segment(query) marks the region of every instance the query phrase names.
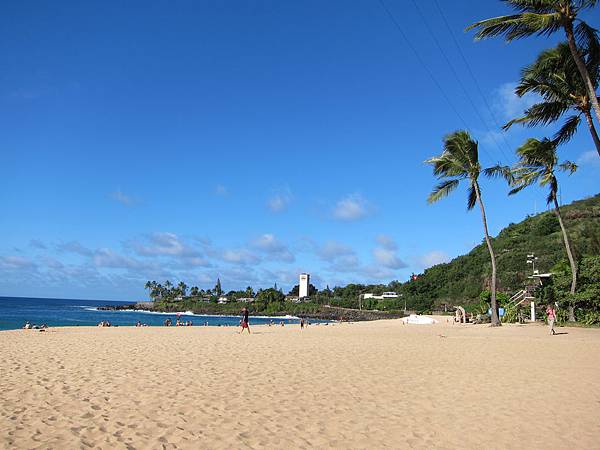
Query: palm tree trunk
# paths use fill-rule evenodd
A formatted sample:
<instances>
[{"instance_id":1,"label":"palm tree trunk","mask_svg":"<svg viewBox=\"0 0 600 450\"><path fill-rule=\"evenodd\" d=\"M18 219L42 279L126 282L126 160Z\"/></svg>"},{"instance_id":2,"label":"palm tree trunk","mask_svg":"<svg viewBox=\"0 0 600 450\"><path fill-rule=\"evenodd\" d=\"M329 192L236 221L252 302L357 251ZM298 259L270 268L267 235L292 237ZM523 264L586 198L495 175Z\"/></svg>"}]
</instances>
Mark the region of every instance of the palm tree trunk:
<instances>
[{"instance_id":1,"label":"palm tree trunk","mask_svg":"<svg viewBox=\"0 0 600 450\"><path fill-rule=\"evenodd\" d=\"M567 21L564 25L565 32L570 50L579 72L584 82L588 95L596 116L598 123L600 123L600 107L595 90L588 71L577 48L574 36L572 22Z\"/></svg>"},{"instance_id":2,"label":"palm tree trunk","mask_svg":"<svg viewBox=\"0 0 600 450\"><path fill-rule=\"evenodd\" d=\"M571 249L566 229L563 222L556 196L554 196L553 201L554 201L555 211L557 217L560 225L566 250L570 265L572 274L572 279L570 291L571 297L569 304L569 321L575 322L573 298L576 289L577 275L577 269L573 255Z\"/></svg>"},{"instance_id":3,"label":"palm tree trunk","mask_svg":"<svg viewBox=\"0 0 600 450\"><path fill-rule=\"evenodd\" d=\"M595 128L592 117L589 110L585 110L584 114L586 118L590 132L594 141L599 157L600 155L600 139Z\"/></svg>"},{"instance_id":4,"label":"palm tree trunk","mask_svg":"<svg viewBox=\"0 0 600 450\"><path fill-rule=\"evenodd\" d=\"M490 254L492 267L491 290L491 326L501 326L497 301L496 298L496 262L488 230L485 209L481 197L481 195L478 183L475 180L474 185L478 202L480 207L486 243Z\"/></svg>"}]
</instances>

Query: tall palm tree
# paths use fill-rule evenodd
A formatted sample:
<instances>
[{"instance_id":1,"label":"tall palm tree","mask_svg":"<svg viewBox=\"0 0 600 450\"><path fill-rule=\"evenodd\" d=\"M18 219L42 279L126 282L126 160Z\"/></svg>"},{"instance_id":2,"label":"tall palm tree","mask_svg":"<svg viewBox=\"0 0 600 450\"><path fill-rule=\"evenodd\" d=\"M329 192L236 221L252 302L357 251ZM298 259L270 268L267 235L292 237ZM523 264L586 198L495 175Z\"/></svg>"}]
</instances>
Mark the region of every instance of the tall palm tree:
<instances>
[{"instance_id":1,"label":"tall palm tree","mask_svg":"<svg viewBox=\"0 0 600 450\"><path fill-rule=\"evenodd\" d=\"M496 261L488 230L486 214L481 195L481 191L478 180L481 170L478 152L478 143L472 139L467 131L455 131L444 138L444 149L440 156L430 158L424 162L433 165L434 175L441 181L434 189L428 198L428 203L433 203L445 197L458 187L461 180L467 180L469 184L469 191L467 209L471 211L477 203L480 207L486 243L490 256L492 268L491 285L491 320L492 326L502 326L499 317L496 296Z\"/></svg>"},{"instance_id":2,"label":"tall palm tree","mask_svg":"<svg viewBox=\"0 0 600 450\"><path fill-rule=\"evenodd\" d=\"M185 297L187 293L188 286L182 281L180 281L177 286L179 293L182 297Z\"/></svg>"},{"instance_id":3,"label":"tall palm tree","mask_svg":"<svg viewBox=\"0 0 600 450\"><path fill-rule=\"evenodd\" d=\"M556 171L563 171L572 174L578 167L570 161L565 161L559 164L555 142L546 138L539 140L532 138L526 141L517 151L519 159L512 171L513 178L511 183L514 187L508 194L512 195L537 182L541 186L547 186L549 190L547 198L547 204L553 203L555 213L558 219L567 255L570 263L572 278L570 292L572 298L575 293L577 281L577 268L565 226L562 217L557 197L558 191L558 182L556 176ZM573 304L569 304L569 321L575 321Z\"/></svg>"},{"instance_id":4,"label":"tall palm tree","mask_svg":"<svg viewBox=\"0 0 600 450\"><path fill-rule=\"evenodd\" d=\"M519 97L531 92L541 95L543 101L535 104L526 110L524 116L510 121L502 128L507 129L515 123L532 126L554 122L568 112L572 112L558 132L553 136L553 141L558 145L570 140L576 131L583 115L586 119L590 133L600 157L600 139L594 125L591 113L591 105L587 92L575 65L567 44L563 42L556 47L542 52L534 63L523 69L520 82L514 91ZM596 75L593 79L595 89L598 84L598 74L600 66L600 54L593 58L586 58L586 66L589 72Z\"/></svg>"},{"instance_id":5,"label":"tall palm tree","mask_svg":"<svg viewBox=\"0 0 600 450\"><path fill-rule=\"evenodd\" d=\"M569 48L586 89L597 119L600 123L600 107L591 76L587 69L582 56L581 48L587 48L595 54L600 52L600 46L597 35L596 30L580 19L578 15L582 10L594 7L598 0L502 0L518 12L516 14L486 19L470 25L466 30L477 28L476 38L480 39L502 35L509 41L533 35L549 35L562 29L565 33Z\"/></svg>"}]
</instances>

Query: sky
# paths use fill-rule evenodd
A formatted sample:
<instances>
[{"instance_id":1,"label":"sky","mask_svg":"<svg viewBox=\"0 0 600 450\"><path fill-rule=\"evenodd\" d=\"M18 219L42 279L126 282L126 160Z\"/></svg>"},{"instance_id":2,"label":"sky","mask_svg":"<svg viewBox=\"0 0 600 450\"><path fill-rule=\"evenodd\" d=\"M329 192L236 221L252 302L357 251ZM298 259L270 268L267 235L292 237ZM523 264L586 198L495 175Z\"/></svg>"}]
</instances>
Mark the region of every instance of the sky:
<instances>
[{"instance_id":1,"label":"sky","mask_svg":"<svg viewBox=\"0 0 600 450\"><path fill-rule=\"evenodd\" d=\"M479 211L466 212L466 186L438 203L428 206L426 199L436 181L425 160L442 152L443 136L465 128L479 141L482 166L515 163L514 150L528 137L550 136L556 128L499 130L499 126L518 115L537 99L515 97L513 90L523 66L532 62L540 51L558 43L562 35L506 43L499 39L477 41L463 28L480 19L511 13L501 1L384 0L399 29L378 0L336 1L233 1L4 2L0 8L0 203L0 295L127 300L145 299L145 280L181 281L207 289L220 279L224 289L281 287L286 291L296 284L300 272L309 272L317 287L401 280L467 252L484 238ZM506 185L500 180L481 180L491 234L545 208L545 193L534 186L508 199ZM560 149L561 157L579 163L578 173L560 178L563 204L599 193L600 160L584 125L572 141ZM599 27L597 18L584 17Z\"/></svg>"}]
</instances>

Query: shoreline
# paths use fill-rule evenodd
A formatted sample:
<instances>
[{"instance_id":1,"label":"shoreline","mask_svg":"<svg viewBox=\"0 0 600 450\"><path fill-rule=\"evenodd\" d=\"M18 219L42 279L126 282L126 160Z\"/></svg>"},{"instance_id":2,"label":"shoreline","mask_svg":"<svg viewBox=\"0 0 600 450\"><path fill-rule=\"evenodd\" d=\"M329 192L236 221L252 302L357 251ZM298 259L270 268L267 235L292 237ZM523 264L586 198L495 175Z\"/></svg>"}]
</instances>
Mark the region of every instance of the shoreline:
<instances>
[{"instance_id":1,"label":"shoreline","mask_svg":"<svg viewBox=\"0 0 600 450\"><path fill-rule=\"evenodd\" d=\"M398 319L406 316L403 312L390 312L371 310L362 310L320 305L318 311L298 313L293 314L287 311L282 311L279 313L268 313L263 314L259 311L251 311L251 317L270 318L288 318L298 319L302 318L335 321L369 321L387 319ZM137 303L133 304L113 306L109 305L96 307L97 311L125 311L155 313L166 314L179 314L191 313L198 316L227 317L237 317L239 315L228 313L216 314L214 309L219 309L218 305L203 306L202 308L192 309L187 309L185 312L163 307L149 307L145 301L144 304Z\"/></svg>"}]
</instances>

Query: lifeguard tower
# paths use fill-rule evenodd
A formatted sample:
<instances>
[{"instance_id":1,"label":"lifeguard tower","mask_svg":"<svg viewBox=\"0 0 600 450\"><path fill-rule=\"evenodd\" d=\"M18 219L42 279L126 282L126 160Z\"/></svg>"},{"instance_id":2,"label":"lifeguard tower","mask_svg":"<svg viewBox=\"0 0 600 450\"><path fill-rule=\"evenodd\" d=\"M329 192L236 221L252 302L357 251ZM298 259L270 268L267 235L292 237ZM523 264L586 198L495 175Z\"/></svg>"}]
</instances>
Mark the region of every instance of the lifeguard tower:
<instances>
[{"instance_id":1,"label":"lifeguard tower","mask_svg":"<svg viewBox=\"0 0 600 450\"><path fill-rule=\"evenodd\" d=\"M504 315L506 320L516 314L517 309L521 306L526 306L529 301L530 308L530 322L535 322L536 318L534 290L539 286L543 286L551 277L553 273L539 273L539 270L535 270L535 263L538 258L533 254L527 254L527 263L532 265L532 275L527 277L533 281L528 286L511 297L505 308L508 313Z\"/></svg>"}]
</instances>

